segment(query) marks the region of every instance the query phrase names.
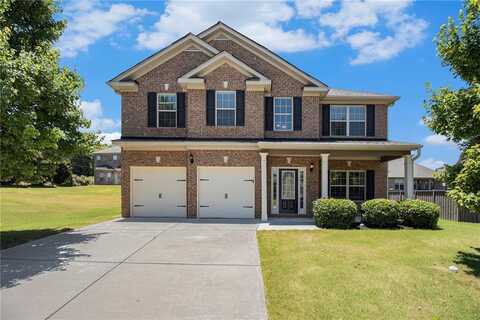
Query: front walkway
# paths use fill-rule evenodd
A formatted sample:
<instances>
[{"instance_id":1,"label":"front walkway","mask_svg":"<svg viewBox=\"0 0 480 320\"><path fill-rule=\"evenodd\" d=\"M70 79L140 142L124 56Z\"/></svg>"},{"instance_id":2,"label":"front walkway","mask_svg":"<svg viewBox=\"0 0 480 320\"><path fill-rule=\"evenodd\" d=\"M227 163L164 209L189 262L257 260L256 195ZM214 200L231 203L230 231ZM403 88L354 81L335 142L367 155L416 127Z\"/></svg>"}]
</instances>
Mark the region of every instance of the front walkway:
<instances>
[{"instance_id":1,"label":"front walkway","mask_svg":"<svg viewBox=\"0 0 480 320\"><path fill-rule=\"evenodd\" d=\"M120 219L83 228L78 230L41 239L1 252L1 319L18 319L267 319L263 286L256 235L257 221L224 220Z\"/></svg>"}]
</instances>

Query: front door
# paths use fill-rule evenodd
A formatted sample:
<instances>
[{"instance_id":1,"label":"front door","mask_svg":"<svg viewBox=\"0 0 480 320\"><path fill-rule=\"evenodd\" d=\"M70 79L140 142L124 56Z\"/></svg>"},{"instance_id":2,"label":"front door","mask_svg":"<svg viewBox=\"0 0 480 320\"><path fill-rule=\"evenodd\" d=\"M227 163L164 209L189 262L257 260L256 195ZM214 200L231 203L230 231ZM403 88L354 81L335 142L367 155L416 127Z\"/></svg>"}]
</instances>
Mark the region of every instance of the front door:
<instances>
[{"instance_id":1,"label":"front door","mask_svg":"<svg viewBox=\"0 0 480 320\"><path fill-rule=\"evenodd\" d=\"M279 172L280 179L279 184L280 202L279 213L298 213L298 169L280 169Z\"/></svg>"}]
</instances>

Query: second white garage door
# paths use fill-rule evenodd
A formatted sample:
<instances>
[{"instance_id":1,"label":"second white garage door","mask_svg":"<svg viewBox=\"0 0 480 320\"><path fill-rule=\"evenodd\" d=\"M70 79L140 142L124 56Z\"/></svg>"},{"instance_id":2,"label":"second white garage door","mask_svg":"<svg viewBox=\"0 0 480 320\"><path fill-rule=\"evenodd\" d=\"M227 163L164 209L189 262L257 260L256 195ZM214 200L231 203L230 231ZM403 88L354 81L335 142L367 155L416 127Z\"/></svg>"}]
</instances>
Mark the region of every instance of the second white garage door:
<instances>
[{"instance_id":1,"label":"second white garage door","mask_svg":"<svg viewBox=\"0 0 480 320\"><path fill-rule=\"evenodd\" d=\"M186 167L130 167L132 204L132 216L143 217L186 217Z\"/></svg>"},{"instance_id":2,"label":"second white garage door","mask_svg":"<svg viewBox=\"0 0 480 320\"><path fill-rule=\"evenodd\" d=\"M254 218L255 212L255 172L254 167L198 167L197 175L198 183L198 214L200 218Z\"/></svg>"}]
</instances>

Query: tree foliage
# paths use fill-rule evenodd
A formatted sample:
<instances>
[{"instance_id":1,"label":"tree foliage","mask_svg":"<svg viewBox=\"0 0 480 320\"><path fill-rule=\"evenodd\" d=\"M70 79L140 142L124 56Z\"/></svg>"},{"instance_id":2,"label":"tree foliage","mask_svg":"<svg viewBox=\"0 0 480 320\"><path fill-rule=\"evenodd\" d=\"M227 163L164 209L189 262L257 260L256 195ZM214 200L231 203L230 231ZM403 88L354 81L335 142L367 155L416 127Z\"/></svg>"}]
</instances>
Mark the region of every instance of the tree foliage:
<instances>
[{"instance_id":1,"label":"tree foliage","mask_svg":"<svg viewBox=\"0 0 480 320\"><path fill-rule=\"evenodd\" d=\"M59 37L65 25L63 21L55 21L54 16L60 11L54 0L7 0L0 3L0 143L1 179L37 183L50 180L59 164L74 155L91 153L98 143L98 138L92 133L87 133L83 131L91 124L83 116L78 106L83 83L79 74L67 68L59 66L59 52L52 45Z\"/></svg>"},{"instance_id":2,"label":"tree foliage","mask_svg":"<svg viewBox=\"0 0 480 320\"><path fill-rule=\"evenodd\" d=\"M465 0L464 9L460 12L458 24L450 17L448 23L442 26L438 34L436 41L438 55L442 60L443 65L448 66L453 74L465 81L467 87L456 90L449 88L441 88L435 91L431 91L431 96L425 103L427 114L424 121L435 133L440 134L457 143L462 148L462 154L457 164L446 167L436 175L447 183L450 189L449 195L455 199L462 205L472 210L480 211L480 0Z\"/></svg>"}]
</instances>

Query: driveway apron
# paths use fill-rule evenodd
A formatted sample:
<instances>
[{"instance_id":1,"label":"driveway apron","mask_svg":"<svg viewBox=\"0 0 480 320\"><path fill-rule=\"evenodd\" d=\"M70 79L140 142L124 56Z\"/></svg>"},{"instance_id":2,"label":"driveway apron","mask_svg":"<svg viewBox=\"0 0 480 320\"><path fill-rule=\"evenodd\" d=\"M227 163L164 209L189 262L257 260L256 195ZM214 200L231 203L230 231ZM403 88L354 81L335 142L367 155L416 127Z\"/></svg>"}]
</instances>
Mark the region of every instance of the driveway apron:
<instances>
[{"instance_id":1,"label":"driveway apron","mask_svg":"<svg viewBox=\"0 0 480 320\"><path fill-rule=\"evenodd\" d=\"M263 286L256 235L256 221L245 220L136 219L131 218L106 222L30 242L1 252L1 319L8 319L267 319Z\"/></svg>"}]
</instances>

